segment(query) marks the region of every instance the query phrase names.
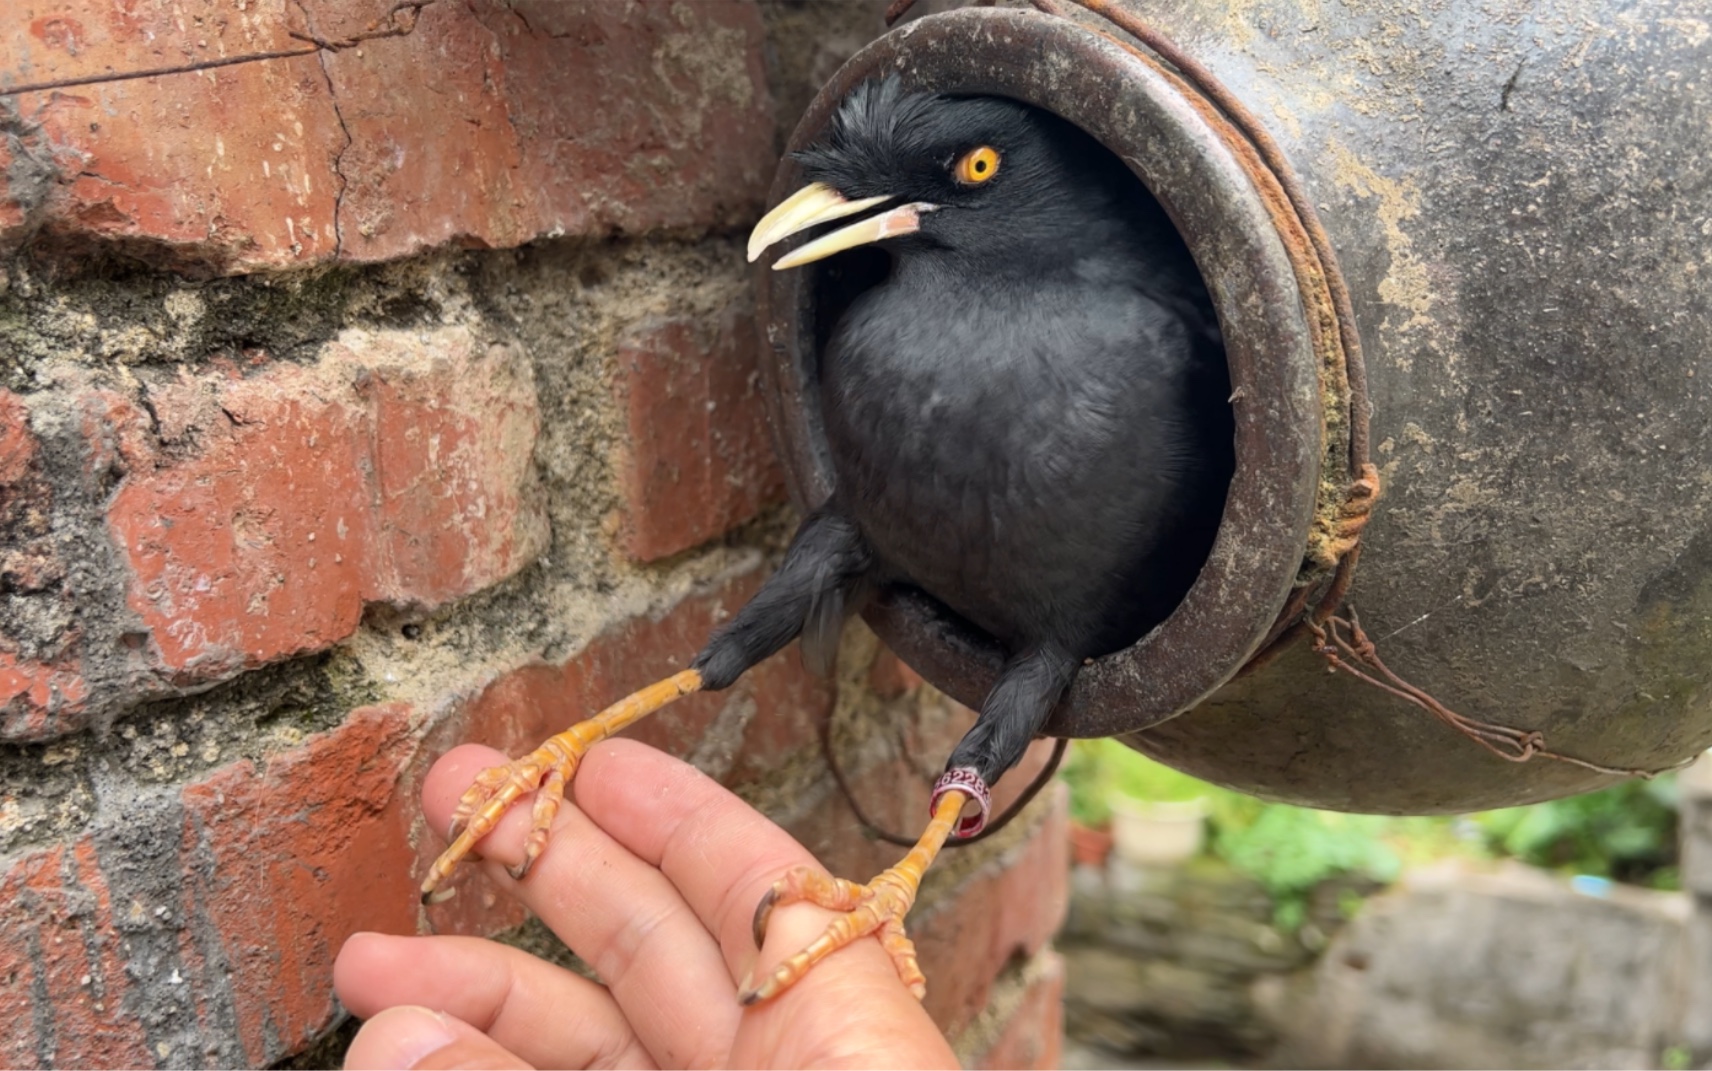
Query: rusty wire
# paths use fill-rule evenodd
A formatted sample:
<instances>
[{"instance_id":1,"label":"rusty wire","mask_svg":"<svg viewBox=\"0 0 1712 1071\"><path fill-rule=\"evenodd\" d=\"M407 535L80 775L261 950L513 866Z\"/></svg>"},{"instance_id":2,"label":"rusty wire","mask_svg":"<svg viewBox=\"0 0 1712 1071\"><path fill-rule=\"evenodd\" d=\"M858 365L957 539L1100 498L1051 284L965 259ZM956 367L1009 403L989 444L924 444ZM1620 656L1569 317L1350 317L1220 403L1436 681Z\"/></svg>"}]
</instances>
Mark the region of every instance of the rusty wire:
<instances>
[{"instance_id":1,"label":"rusty wire","mask_svg":"<svg viewBox=\"0 0 1712 1071\"><path fill-rule=\"evenodd\" d=\"M1390 670L1379 657L1375 644L1362 628L1354 607L1347 607L1348 617L1330 615L1307 626L1316 639L1314 650L1325 658L1332 670L1343 671L1375 687L1414 704L1507 762L1520 763L1539 757L1574 765L1603 775L1649 778L1688 765L1696 756L1660 771L1605 766L1546 749L1543 733L1472 719L1458 714Z\"/></svg>"},{"instance_id":2,"label":"rusty wire","mask_svg":"<svg viewBox=\"0 0 1712 1071\"><path fill-rule=\"evenodd\" d=\"M81 76L0 87L0 98L36 92L202 71L255 62L314 55L324 51L341 51L369 41L406 36L415 30L422 9L438 0L401 0L364 32L342 38L328 39L309 33L287 30L287 37L306 42L307 47L244 54L172 66Z\"/></svg>"}]
</instances>

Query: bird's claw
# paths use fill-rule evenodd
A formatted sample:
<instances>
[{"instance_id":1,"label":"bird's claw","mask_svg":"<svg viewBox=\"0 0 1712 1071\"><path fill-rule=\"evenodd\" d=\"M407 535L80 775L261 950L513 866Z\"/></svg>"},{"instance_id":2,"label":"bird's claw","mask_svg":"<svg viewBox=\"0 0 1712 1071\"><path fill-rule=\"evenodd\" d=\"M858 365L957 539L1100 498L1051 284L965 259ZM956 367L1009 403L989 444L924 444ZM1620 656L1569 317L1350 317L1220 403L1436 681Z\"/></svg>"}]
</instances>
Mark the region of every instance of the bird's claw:
<instances>
[{"instance_id":1,"label":"bird's claw","mask_svg":"<svg viewBox=\"0 0 1712 1071\"><path fill-rule=\"evenodd\" d=\"M421 886L423 904L446 899L435 890L494 828L514 802L530 792L536 793L522 862L506 869L513 879L522 881L547 846L554 817L563 801L566 786L590 747L669 703L703 688L699 670L688 669L634 692L592 717L554 736L524 758L483 770L460 798L450 822L450 844L433 863Z\"/></svg>"},{"instance_id":2,"label":"bird's claw","mask_svg":"<svg viewBox=\"0 0 1712 1071\"><path fill-rule=\"evenodd\" d=\"M450 823L450 843L432 865L421 887L423 904L440 903L450 895L437 887L451 875L460 861L473 854L474 846L492 831L512 805L523 796L535 791L532 827L527 838L523 862L505 869L516 880L523 880L546 845L551 824L563 797L563 788L581 758L581 749L563 746L556 737L524 758L483 770L459 800Z\"/></svg>"},{"instance_id":3,"label":"bird's claw","mask_svg":"<svg viewBox=\"0 0 1712 1071\"><path fill-rule=\"evenodd\" d=\"M801 979L823 958L869 934L877 935L892 959L900 978L919 1000L927 990L913 944L905 934L903 919L914 903L917 884L895 868L885 871L867 885L831 877L811 867L795 867L773 885L758 903L752 926L757 948L763 944L770 919L776 907L804 901L841 913L816 940L801 951L780 963L757 983L747 977L739 991L739 1002L746 1006L773 998Z\"/></svg>"},{"instance_id":4,"label":"bird's claw","mask_svg":"<svg viewBox=\"0 0 1712 1071\"><path fill-rule=\"evenodd\" d=\"M760 949L764 943L768 925L774 908L778 903L780 895L779 883L768 890L758 903L752 921L752 935L756 948Z\"/></svg>"}]
</instances>

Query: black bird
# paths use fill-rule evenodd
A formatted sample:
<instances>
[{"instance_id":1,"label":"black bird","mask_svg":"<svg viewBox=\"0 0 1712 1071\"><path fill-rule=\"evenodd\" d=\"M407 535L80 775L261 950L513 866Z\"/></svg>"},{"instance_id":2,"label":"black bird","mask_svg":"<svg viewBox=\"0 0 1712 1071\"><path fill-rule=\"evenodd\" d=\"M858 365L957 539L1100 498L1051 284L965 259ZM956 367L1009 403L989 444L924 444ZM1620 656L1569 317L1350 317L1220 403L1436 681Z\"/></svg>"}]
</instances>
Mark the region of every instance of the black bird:
<instances>
[{"instance_id":1,"label":"black bird","mask_svg":"<svg viewBox=\"0 0 1712 1071\"><path fill-rule=\"evenodd\" d=\"M809 665L829 667L845 617L881 585L912 584L1000 642L1010 657L935 789L929 830L901 864L860 888L807 871L783 879L757 910L758 934L773 904L807 898L846 912L822 940L742 995L746 1002L776 994L833 949L877 931L918 993L924 986L901 925L925 870L948 835L972 836L986 821L989 785L1018 762L1085 660L1125 647L1168 616L1190 586L1213 542L1233 465L1227 371L1213 306L1186 248L1158 205L1118 159L1081 130L1042 110L1008 99L907 93L895 77L857 87L840 105L823 142L797 155L810 184L766 215L750 237L750 260L778 241L837 219L861 217L785 255L773 267L786 270L865 246L890 254L885 276L848 303L819 353L817 377L836 490L800 527L777 571L683 671L558 736L524 760L484 773L459 805L465 828L424 882L425 897L516 798L538 787L556 801L585 748L684 693L722 688L799 636ZM530 859L545 842L545 818L538 812Z\"/></svg>"}]
</instances>

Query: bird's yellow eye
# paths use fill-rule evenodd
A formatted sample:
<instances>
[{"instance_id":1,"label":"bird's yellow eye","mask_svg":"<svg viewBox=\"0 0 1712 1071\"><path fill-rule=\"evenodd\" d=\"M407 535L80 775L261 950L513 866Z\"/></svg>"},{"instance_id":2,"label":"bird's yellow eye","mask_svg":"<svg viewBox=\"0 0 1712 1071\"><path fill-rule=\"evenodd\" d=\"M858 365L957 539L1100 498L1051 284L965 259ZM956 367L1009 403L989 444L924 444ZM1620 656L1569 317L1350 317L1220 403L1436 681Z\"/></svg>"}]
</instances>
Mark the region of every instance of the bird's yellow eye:
<instances>
[{"instance_id":1,"label":"bird's yellow eye","mask_svg":"<svg viewBox=\"0 0 1712 1071\"><path fill-rule=\"evenodd\" d=\"M999 170L1000 158L998 152L990 146L980 146L963 155L957 162L954 168L954 174L957 180L966 185L976 185L984 183L991 179Z\"/></svg>"}]
</instances>

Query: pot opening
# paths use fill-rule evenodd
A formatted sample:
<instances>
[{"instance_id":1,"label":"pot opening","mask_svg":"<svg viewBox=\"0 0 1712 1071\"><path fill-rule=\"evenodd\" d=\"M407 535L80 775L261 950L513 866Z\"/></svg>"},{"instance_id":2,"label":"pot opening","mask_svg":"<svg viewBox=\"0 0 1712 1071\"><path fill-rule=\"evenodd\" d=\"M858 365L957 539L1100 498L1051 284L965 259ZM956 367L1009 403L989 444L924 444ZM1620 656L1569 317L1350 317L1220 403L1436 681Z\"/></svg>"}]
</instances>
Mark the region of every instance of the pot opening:
<instances>
[{"instance_id":1,"label":"pot opening","mask_svg":"<svg viewBox=\"0 0 1712 1071\"><path fill-rule=\"evenodd\" d=\"M1181 571L1181 583L1152 626L1131 643L1085 667L1045 728L1051 736L1113 736L1150 727L1189 709L1230 678L1260 646L1292 591L1304 559L1327 442L1319 362L1289 251L1249 173L1199 107L1172 81L1112 38L1063 19L998 9L966 9L920 19L864 48L823 89L791 139L792 151L816 142L843 97L871 78L896 73L908 89L955 95L1008 97L1059 116L1121 160L1136 178L1136 195L1157 203L1186 245L1216 311L1226 356L1222 383L1235 455L1217 528ZM872 250L825 264L817 273L762 271L757 279L770 351L768 397L794 497L805 509L818 505L831 490L831 469L818 407L814 360L841 312L888 269L886 254ZM885 642L927 679L965 704L979 706L1005 658L1005 651L919 593L898 589L873 600L863 614ZM787 156L772 190L775 202L801 187L801 172Z\"/></svg>"}]
</instances>

